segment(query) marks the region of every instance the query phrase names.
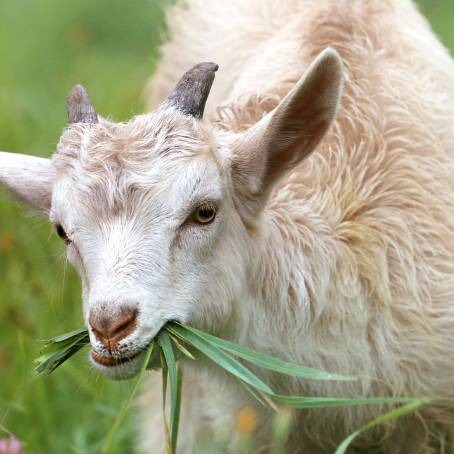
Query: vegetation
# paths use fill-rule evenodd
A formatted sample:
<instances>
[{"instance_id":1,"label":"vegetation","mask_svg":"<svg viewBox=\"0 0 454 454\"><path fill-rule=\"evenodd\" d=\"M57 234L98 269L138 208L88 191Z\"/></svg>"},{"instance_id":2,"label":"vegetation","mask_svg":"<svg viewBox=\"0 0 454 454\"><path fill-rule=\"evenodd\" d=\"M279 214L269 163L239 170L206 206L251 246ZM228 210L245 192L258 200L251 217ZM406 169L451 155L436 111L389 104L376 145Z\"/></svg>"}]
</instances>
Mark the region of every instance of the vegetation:
<instances>
[{"instance_id":1,"label":"vegetation","mask_svg":"<svg viewBox=\"0 0 454 454\"><path fill-rule=\"evenodd\" d=\"M163 384L162 388L164 407L166 409L167 383L170 382L170 424L165 420L163 430L166 435L168 452L176 453L181 404L182 366L177 364L177 354L183 355L193 361L199 356L203 356L215 364L229 374L263 405L279 413L285 408L303 409L375 404L405 404L378 417L353 433L341 443L335 454L344 454L351 441L358 435L372 427L413 412L430 402L430 398L421 399L380 397L360 398L322 397L299 396L278 394L246 366L250 364L282 374L313 380L356 381L356 377L338 375L289 363L176 322L169 322L161 330L148 348L138 378L106 438L102 448L102 453L108 453L115 433L124 418L124 414L134 396L147 368L161 367ZM43 351L37 360L34 371L36 375L48 375L83 347L90 343L88 331L83 328L46 341ZM246 364L241 363L237 358L242 359Z\"/></svg>"},{"instance_id":2,"label":"vegetation","mask_svg":"<svg viewBox=\"0 0 454 454\"><path fill-rule=\"evenodd\" d=\"M80 81L87 86L98 111L117 120L124 120L143 110L142 99L143 88L157 58L157 46L163 33L163 1L136 0L132 3L82 0L75 2L52 0L1 0L0 5L0 149L47 156L52 153L66 121L65 98L71 87ZM116 417L130 393L132 384L127 382L110 382L90 369L83 353L46 379L32 379L33 361L42 346L38 341L82 325L79 280L73 271L65 265L63 245L51 232L47 221L27 216L27 211L1 197L0 202L0 363L0 438L4 429L9 430L25 443L28 453L99 452ZM454 5L451 0L420 0L423 11L428 14L447 45L454 49L454 32L452 28ZM130 452L134 436L134 413L130 411L116 432L109 453ZM247 423L249 415L241 415Z\"/></svg>"}]
</instances>

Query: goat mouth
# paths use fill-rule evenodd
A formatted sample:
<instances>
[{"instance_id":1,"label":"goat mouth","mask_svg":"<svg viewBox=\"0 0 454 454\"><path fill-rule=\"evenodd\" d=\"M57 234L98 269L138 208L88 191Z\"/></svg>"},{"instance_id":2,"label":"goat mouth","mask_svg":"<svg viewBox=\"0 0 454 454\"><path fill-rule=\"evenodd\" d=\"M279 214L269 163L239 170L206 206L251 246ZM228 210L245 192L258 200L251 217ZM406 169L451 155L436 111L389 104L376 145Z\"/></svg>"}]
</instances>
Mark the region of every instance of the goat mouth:
<instances>
[{"instance_id":1,"label":"goat mouth","mask_svg":"<svg viewBox=\"0 0 454 454\"><path fill-rule=\"evenodd\" d=\"M103 366L110 367L121 365L128 362L132 360L142 353L142 350L131 356L120 358L108 357L101 355L92 349L91 354L92 359L97 363Z\"/></svg>"}]
</instances>

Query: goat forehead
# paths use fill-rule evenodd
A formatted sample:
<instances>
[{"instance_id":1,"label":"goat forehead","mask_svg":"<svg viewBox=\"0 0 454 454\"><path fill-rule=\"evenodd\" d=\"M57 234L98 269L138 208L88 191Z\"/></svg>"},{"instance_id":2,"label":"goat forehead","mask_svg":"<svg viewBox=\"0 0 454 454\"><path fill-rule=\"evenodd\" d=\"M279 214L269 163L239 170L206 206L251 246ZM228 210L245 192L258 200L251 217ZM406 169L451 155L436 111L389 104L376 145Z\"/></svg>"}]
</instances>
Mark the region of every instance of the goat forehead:
<instances>
[{"instance_id":1,"label":"goat forehead","mask_svg":"<svg viewBox=\"0 0 454 454\"><path fill-rule=\"evenodd\" d=\"M120 215L135 219L144 214L164 216L177 215L198 201L209 199L222 200L224 184L216 161L206 155L189 157L183 154L179 157L177 154L150 161L139 169L132 169L127 166L103 166L102 171L93 172L81 166L76 166L68 173L59 179L54 189L54 211L58 217L77 223L85 216L88 222L101 219L105 220Z\"/></svg>"},{"instance_id":2,"label":"goat forehead","mask_svg":"<svg viewBox=\"0 0 454 454\"><path fill-rule=\"evenodd\" d=\"M154 160L175 155L182 155L193 156L212 152L214 148L211 132L204 124L181 114L173 109L166 109L158 112L138 116L126 123L114 123L103 120L97 125L76 124L67 129L62 136L54 160L58 173L63 173L78 164L93 172L98 172L115 167L129 168L138 170L145 165L151 165Z\"/></svg>"},{"instance_id":3,"label":"goat forehead","mask_svg":"<svg viewBox=\"0 0 454 454\"><path fill-rule=\"evenodd\" d=\"M189 202L190 197L204 192L206 197L220 197L220 185L221 165L211 133L204 125L170 110L139 116L127 123L116 124L104 121L95 126L77 125L70 128L62 136L54 161L58 177L54 192L54 211L60 211L60 217L67 216L74 218L76 214L68 212L77 205L81 216L90 213L99 218L123 211L134 217L146 201L149 207L151 201L164 200L169 204L178 206Z\"/></svg>"}]
</instances>

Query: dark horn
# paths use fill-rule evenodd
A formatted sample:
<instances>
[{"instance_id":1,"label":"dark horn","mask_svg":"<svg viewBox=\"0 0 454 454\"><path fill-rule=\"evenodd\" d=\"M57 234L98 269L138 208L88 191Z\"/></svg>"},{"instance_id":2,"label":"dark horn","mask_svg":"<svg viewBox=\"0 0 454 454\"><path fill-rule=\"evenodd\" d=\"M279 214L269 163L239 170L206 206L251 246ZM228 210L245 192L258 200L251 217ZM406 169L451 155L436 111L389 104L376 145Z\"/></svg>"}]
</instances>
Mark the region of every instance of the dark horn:
<instances>
[{"instance_id":1,"label":"dark horn","mask_svg":"<svg viewBox=\"0 0 454 454\"><path fill-rule=\"evenodd\" d=\"M167 103L171 104L183 113L199 119L203 117L205 105L217 70L219 66L217 64L209 62L204 62L196 65L184 74L170 95L167 99Z\"/></svg>"},{"instance_id":2,"label":"dark horn","mask_svg":"<svg viewBox=\"0 0 454 454\"><path fill-rule=\"evenodd\" d=\"M89 96L85 88L81 85L76 85L69 94L67 100L67 110L69 123L91 123L93 124L98 123L98 118Z\"/></svg>"}]
</instances>

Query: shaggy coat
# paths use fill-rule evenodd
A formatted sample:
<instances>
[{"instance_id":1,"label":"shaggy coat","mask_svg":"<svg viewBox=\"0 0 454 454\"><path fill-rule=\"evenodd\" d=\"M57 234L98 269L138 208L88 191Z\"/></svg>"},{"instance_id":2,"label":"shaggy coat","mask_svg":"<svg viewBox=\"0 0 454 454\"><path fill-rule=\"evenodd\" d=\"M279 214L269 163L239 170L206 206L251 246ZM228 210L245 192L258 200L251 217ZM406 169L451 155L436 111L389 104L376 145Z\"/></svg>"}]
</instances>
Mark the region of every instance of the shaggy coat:
<instances>
[{"instance_id":1,"label":"shaggy coat","mask_svg":"<svg viewBox=\"0 0 454 454\"><path fill-rule=\"evenodd\" d=\"M155 108L166 96L184 71L197 61L214 60L221 66L208 102L209 122L226 135L244 131L277 106L319 52L329 46L337 50L344 63L345 88L341 109L330 132L316 151L288 174L274 190L259 219L250 229L245 252L250 258L246 272L247 290L237 297L237 317L223 334L246 345L313 367L361 377L359 384L269 378L281 391L316 396L355 396L360 395L441 396L439 401L416 416L379 429L357 443L367 452L412 453L430 447L436 452L452 452L454 413L449 403L454 391L454 63L410 0L287 0L209 1L193 0L171 8L168 17L170 39L162 46L162 57L150 85L150 108ZM246 405L253 406L260 418L255 447L266 450L271 416L217 378L192 371L187 376L181 443L181 452L190 452L197 432L234 422L235 415ZM385 409L376 406L297 412L287 452L330 453L337 442ZM160 417L156 414L144 419L143 446L156 446L156 428L150 436L150 424Z\"/></svg>"},{"instance_id":2,"label":"shaggy coat","mask_svg":"<svg viewBox=\"0 0 454 454\"><path fill-rule=\"evenodd\" d=\"M177 320L258 350L306 366L360 378L353 382L302 380L256 370L277 393L312 396L432 396L435 400L417 414L372 430L355 442L355 453L454 453L454 444L454 86L454 63L410 0L189 0L169 8L169 36L150 87L150 112L119 124L99 118L84 87L74 87L68 102L69 123L51 160L0 151L0 184L24 202L48 216L67 246L67 257L82 278L84 319L90 334L92 366L111 378L130 378L140 371L147 346L167 321ZM274 413L259 404L235 382L213 366L186 361L179 452L198 453L197 439L215 439L221 428L234 453L238 415L255 415L252 452L271 452ZM294 412L287 453L330 454L342 439L390 407L375 405ZM143 452L162 452L165 446L159 387L154 377L143 395L141 444ZM202 119L204 103L218 65L211 63L196 66L173 88L184 72L199 62L216 62L220 66Z\"/></svg>"}]
</instances>

